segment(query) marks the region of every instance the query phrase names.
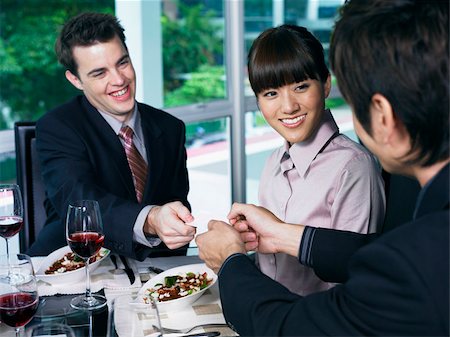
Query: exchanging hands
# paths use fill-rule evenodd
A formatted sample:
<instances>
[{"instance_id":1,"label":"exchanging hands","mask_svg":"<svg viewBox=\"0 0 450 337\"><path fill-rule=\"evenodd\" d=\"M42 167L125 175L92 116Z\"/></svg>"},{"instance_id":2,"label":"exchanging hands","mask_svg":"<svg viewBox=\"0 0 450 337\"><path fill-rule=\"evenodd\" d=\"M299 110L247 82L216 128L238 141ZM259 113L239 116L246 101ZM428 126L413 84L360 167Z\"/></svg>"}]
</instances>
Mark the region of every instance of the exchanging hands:
<instances>
[{"instance_id":1,"label":"exchanging hands","mask_svg":"<svg viewBox=\"0 0 450 337\"><path fill-rule=\"evenodd\" d=\"M208 232L197 236L196 240L199 250L199 257L213 270L217 273L226 258L235 253L245 253L248 251L255 250L261 253L285 253L294 256L298 256L299 247L304 228L302 225L298 225L286 224L265 208L249 204L234 203L228 217L232 226L221 221L211 220L208 224Z\"/></svg>"},{"instance_id":2,"label":"exchanging hands","mask_svg":"<svg viewBox=\"0 0 450 337\"><path fill-rule=\"evenodd\" d=\"M241 240L240 233L231 226L223 221L211 220L208 224L208 231L197 236L196 240L199 250L199 257L204 260L207 266L217 274L221 266L228 256L237 253L246 253L244 242Z\"/></svg>"},{"instance_id":3,"label":"exchanging hands","mask_svg":"<svg viewBox=\"0 0 450 337\"><path fill-rule=\"evenodd\" d=\"M196 228L185 223L191 223L194 219L188 208L184 206L180 201L174 201L161 206L156 206L151 209L148 215L144 228L144 232L153 235L157 235L166 245L170 249L175 249L184 246L194 239Z\"/></svg>"}]
</instances>

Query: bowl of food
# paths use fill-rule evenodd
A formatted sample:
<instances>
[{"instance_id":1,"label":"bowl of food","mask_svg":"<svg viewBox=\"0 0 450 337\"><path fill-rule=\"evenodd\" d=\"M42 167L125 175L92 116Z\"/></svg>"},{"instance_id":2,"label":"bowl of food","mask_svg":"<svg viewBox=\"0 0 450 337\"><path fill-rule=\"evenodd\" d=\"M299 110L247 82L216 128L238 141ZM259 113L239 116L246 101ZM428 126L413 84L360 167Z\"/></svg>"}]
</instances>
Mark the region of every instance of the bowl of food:
<instances>
[{"instance_id":1,"label":"bowl of food","mask_svg":"<svg viewBox=\"0 0 450 337\"><path fill-rule=\"evenodd\" d=\"M204 294L206 290L210 288L217 280L217 275L203 263L179 266L165 271L157 275L146 282L140 290L134 304L150 304L153 300L156 304L160 312L166 312L179 309L190 306Z\"/></svg>"},{"instance_id":2,"label":"bowl of food","mask_svg":"<svg viewBox=\"0 0 450 337\"><path fill-rule=\"evenodd\" d=\"M69 246L65 246L51 253L44 259L35 273L37 278L45 282L52 284L57 284L72 283L80 281L85 278L85 265L82 259L73 253ZM101 262L109 255L110 251L105 248L101 248L97 254L90 259L89 270L91 272L97 268Z\"/></svg>"}]
</instances>

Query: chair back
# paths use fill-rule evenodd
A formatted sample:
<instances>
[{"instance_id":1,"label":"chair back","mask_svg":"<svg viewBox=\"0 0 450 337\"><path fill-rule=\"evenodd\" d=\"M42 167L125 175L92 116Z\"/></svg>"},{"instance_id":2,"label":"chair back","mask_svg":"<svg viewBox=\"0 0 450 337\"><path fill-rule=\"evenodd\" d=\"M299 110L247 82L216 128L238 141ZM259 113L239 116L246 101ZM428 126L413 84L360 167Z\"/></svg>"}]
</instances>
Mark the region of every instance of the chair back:
<instances>
[{"instance_id":1,"label":"chair back","mask_svg":"<svg viewBox=\"0 0 450 337\"><path fill-rule=\"evenodd\" d=\"M25 252L28 248L35 240L39 232L43 228L46 218L46 214L44 206L45 194L44 184L42 180L40 167L36 147L35 122L16 122L14 127L15 139L16 164L17 182L21 190L24 206L24 223L23 228L19 235L20 247L20 252Z\"/></svg>"}]
</instances>

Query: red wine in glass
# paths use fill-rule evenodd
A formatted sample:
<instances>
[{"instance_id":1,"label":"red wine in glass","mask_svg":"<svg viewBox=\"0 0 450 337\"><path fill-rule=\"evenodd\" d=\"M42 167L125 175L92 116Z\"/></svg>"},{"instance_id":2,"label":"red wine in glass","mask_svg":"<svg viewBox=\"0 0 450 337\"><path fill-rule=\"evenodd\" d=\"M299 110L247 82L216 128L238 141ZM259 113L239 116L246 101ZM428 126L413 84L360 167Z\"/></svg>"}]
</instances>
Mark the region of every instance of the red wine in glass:
<instances>
[{"instance_id":1,"label":"red wine in glass","mask_svg":"<svg viewBox=\"0 0 450 337\"><path fill-rule=\"evenodd\" d=\"M0 216L0 236L6 239L12 237L18 233L21 229L23 225L23 219L22 217L14 216Z\"/></svg>"},{"instance_id":2,"label":"red wine in glass","mask_svg":"<svg viewBox=\"0 0 450 337\"><path fill-rule=\"evenodd\" d=\"M12 293L0 295L0 321L12 327L16 328L21 327L29 323L35 314L37 310L38 306L38 297L32 294L21 292L16 293Z\"/></svg>"},{"instance_id":3,"label":"red wine in glass","mask_svg":"<svg viewBox=\"0 0 450 337\"><path fill-rule=\"evenodd\" d=\"M10 255L0 255L0 320L1 322L14 328L16 337L22 336L21 331L25 325L31 321L37 310L39 302L39 296L37 288L37 284L32 263L30 257L24 254L19 253Z\"/></svg>"},{"instance_id":4,"label":"red wine in glass","mask_svg":"<svg viewBox=\"0 0 450 337\"><path fill-rule=\"evenodd\" d=\"M20 189L17 184L0 184L0 236L6 240L6 255L9 255L9 238L10 238L18 233L22 227L23 221L23 203Z\"/></svg>"},{"instance_id":5,"label":"red wine in glass","mask_svg":"<svg viewBox=\"0 0 450 337\"><path fill-rule=\"evenodd\" d=\"M96 232L77 232L75 233L69 234L67 240L70 247L73 252L82 258L88 259L89 258L96 255L103 245L104 239L104 235Z\"/></svg>"},{"instance_id":6,"label":"red wine in glass","mask_svg":"<svg viewBox=\"0 0 450 337\"><path fill-rule=\"evenodd\" d=\"M86 282L86 291L84 295L78 296L72 299L70 304L73 308L83 310L92 310L97 309L106 305L106 298L99 294L92 294L90 288L89 263L91 257L95 256L103 245L104 240L103 225L98 202L94 200L81 200L72 202L69 204L66 217L66 238L69 246L76 255L83 259L85 264Z\"/></svg>"}]
</instances>

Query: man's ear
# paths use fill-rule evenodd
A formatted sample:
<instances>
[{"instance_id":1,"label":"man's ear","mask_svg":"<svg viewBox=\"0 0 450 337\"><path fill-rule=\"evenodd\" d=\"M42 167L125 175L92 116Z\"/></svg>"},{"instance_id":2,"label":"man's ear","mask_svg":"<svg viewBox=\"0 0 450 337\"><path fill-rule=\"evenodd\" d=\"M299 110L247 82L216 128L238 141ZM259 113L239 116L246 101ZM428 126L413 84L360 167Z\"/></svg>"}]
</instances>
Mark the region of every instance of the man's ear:
<instances>
[{"instance_id":1,"label":"man's ear","mask_svg":"<svg viewBox=\"0 0 450 337\"><path fill-rule=\"evenodd\" d=\"M373 132L377 136L379 141L386 145L390 145L400 151L403 146L409 147L409 136L404 125L397 117L389 100L381 94L377 93L371 97L371 124Z\"/></svg>"},{"instance_id":2,"label":"man's ear","mask_svg":"<svg viewBox=\"0 0 450 337\"><path fill-rule=\"evenodd\" d=\"M371 123L374 134L378 139L380 141L385 144L389 142L389 138L391 137L393 130L395 126L395 118L393 110L391 105L389 101L382 95L377 93L372 96L371 101L370 107L371 115Z\"/></svg>"},{"instance_id":3,"label":"man's ear","mask_svg":"<svg viewBox=\"0 0 450 337\"><path fill-rule=\"evenodd\" d=\"M74 86L78 89L81 90L83 90L83 86L79 78L71 72L68 70L66 70L65 75L66 79Z\"/></svg>"}]
</instances>

